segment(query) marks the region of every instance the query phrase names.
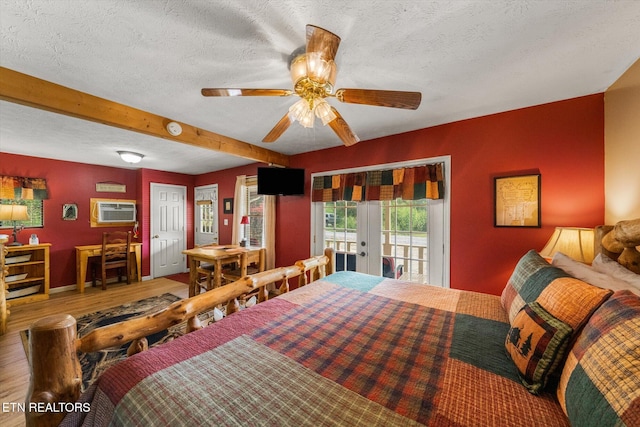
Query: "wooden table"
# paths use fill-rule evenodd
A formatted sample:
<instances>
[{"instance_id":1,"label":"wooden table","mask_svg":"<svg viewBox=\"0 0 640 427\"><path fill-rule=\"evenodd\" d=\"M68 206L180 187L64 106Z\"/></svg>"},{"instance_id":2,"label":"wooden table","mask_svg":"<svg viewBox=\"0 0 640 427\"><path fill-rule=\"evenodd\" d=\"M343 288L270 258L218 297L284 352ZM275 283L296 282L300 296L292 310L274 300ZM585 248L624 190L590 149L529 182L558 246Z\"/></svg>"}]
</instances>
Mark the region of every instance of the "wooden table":
<instances>
[{"instance_id":1,"label":"wooden table","mask_svg":"<svg viewBox=\"0 0 640 427\"><path fill-rule=\"evenodd\" d=\"M190 274L189 297L199 294L199 286L197 269L201 262L206 262L214 265L214 289L222 285L222 265L237 261L240 254L245 254L251 250L255 250L260 248L241 247L237 245L212 245L210 246L203 246L183 251L182 253L188 256ZM246 270L246 261L244 267Z\"/></svg>"},{"instance_id":2,"label":"wooden table","mask_svg":"<svg viewBox=\"0 0 640 427\"><path fill-rule=\"evenodd\" d=\"M80 293L84 292L89 257L100 256L102 252L102 247L101 243L96 245L92 245L76 246L76 266L77 288ZM137 281L141 281L141 249L142 243L138 242L131 242L130 249L131 253L135 254L135 263L137 275Z\"/></svg>"}]
</instances>

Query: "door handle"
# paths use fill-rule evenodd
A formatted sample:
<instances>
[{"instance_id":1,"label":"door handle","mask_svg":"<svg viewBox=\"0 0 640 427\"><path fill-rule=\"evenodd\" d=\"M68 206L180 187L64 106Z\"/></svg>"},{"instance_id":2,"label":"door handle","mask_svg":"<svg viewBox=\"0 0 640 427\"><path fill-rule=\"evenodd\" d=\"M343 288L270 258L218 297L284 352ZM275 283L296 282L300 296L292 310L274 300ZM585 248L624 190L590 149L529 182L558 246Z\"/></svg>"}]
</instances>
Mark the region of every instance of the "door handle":
<instances>
[{"instance_id":1,"label":"door handle","mask_svg":"<svg viewBox=\"0 0 640 427\"><path fill-rule=\"evenodd\" d=\"M363 251L358 254L363 257L367 255L366 252Z\"/></svg>"},{"instance_id":2,"label":"door handle","mask_svg":"<svg viewBox=\"0 0 640 427\"><path fill-rule=\"evenodd\" d=\"M159 234L158 236L157 234L152 237L152 238L156 239L159 238Z\"/></svg>"}]
</instances>

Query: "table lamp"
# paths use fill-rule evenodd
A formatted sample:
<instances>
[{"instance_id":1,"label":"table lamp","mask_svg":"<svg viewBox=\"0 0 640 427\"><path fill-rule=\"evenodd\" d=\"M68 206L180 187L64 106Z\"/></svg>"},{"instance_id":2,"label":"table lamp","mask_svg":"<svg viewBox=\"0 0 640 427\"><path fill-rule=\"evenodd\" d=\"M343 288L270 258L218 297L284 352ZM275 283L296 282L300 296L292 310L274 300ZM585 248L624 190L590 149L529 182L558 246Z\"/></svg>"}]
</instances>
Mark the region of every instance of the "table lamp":
<instances>
[{"instance_id":1,"label":"table lamp","mask_svg":"<svg viewBox=\"0 0 640 427\"><path fill-rule=\"evenodd\" d=\"M17 240L17 233L23 229L23 225L17 226L17 221L28 221L29 218L26 205L0 205L0 221L13 221L13 242L8 244L8 246L19 246L23 245Z\"/></svg>"},{"instance_id":2,"label":"table lamp","mask_svg":"<svg viewBox=\"0 0 640 427\"><path fill-rule=\"evenodd\" d=\"M245 226L245 232L243 238L243 239L241 242L241 246L245 247L247 244L246 240L248 235L246 226L249 224L249 218L247 215L243 215L245 216L242 216L240 224Z\"/></svg>"},{"instance_id":3,"label":"table lamp","mask_svg":"<svg viewBox=\"0 0 640 427\"><path fill-rule=\"evenodd\" d=\"M547 243L540 253L541 256L550 260L558 251L573 259L587 264L591 263L594 257L594 240L595 238L594 229L590 228L564 227L557 227Z\"/></svg>"}]
</instances>

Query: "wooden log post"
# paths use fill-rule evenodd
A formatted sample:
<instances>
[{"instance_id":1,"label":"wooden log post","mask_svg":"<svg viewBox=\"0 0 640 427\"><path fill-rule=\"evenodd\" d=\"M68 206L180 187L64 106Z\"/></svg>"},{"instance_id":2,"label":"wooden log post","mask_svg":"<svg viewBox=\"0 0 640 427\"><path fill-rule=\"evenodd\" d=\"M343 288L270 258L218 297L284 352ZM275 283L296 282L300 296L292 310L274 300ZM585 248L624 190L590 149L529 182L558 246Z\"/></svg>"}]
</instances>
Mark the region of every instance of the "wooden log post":
<instances>
[{"instance_id":1,"label":"wooden log post","mask_svg":"<svg viewBox=\"0 0 640 427\"><path fill-rule=\"evenodd\" d=\"M144 337L133 340L128 348L127 353L127 357L129 357L135 354L148 350L148 341L146 337Z\"/></svg>"},{"instance_id":2,"label":"wooden log post","mask_svg":"<svg viewBox=\"0 0 640 427\"><path fill-rule=\"evenodd\" d=\"M69 410L68 406L73 406L80 396L82 381L81 367L77 357L75 344L77 331L75 318L65 314L50 316L37 321L29 328L29 346L31 377L26 400L25 416L27 426L57 426Z\"/></svg>"},{"instance_id":3,"label":"wooden log post","mask_svg":"<svg viewBox=\"0 0 640 427\"><path fill-rule=\"evenodd\" d=\"M640 252L633 247L628 247L623 250L621 255L619 256L617 261L623 266L629 270L634 272L640 275Z\"/></svg>"}]
</instances>

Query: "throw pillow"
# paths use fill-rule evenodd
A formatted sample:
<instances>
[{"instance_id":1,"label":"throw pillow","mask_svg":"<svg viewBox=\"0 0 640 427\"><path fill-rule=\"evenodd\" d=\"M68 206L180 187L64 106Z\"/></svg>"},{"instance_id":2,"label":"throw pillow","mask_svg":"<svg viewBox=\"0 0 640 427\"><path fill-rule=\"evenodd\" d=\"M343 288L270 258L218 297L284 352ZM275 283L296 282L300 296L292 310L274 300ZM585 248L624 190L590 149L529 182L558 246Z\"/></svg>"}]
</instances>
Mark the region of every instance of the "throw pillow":
<instances>
[{"instance_id":1,"label":"throw pillow","mask_svg":"<svg viewBox=\"0 0 640 427\"><path fill-rule=\"evenodd\" d=\"M591 317L571 349L561 375L558 391L558 399L571 424L585 427L620 426L640 425L640 297L628 291L620 291L613 294Z\"/></svg>"},{"instance_id":2,"label":"throw pillow","mask_svg":"<svg viewBox=\"0 0 640 427\"><path fill-rule=\"evenodd\" d=\"M580 328L585 324L593 312L605 301L609 298L613 291L597 287L572 277L562 277L554 280L544 289L536 299L536 301L555 317L568 324L578 333Z\"/></svg>"},{"instance_id":3,"label":"throw pillow","mask_svg":"<svg viewBox=\"0 0 640 427\"><path fill-rule=\"evenodd\" d=\"M578 279L598 287L615 291L628 289L637 294L640 294L640 283L637 288L629 283L614 276L597 270L594 263L594 267L585 264L575 260L558 251L553 258L551 264L563 270L572 276ZM640 282L640 275L636 275L632 272L626 271L637 276ZM619 267L623 267L611 260L614 263Z\"/></svg>"},{"instance_id":4,"label":"throw pillow","mask_svg":"<svg viewBox=\"0 0 640 427\"><path fill-rule=\"evenodd\" d=\"M570 275L561 269L551 265L534 250L530 250L520 259L515 268L502 293L501 300L502 305L509 317L510 323L513 324L513 320L525 304L536 300L541 293L554 279L562 277L570 277Z\"/></svg>"},{"instance_id":5,"label":"throw pillow","mask_svg":"<svg viewBox=\"0 0 640 427\"><path fill-rule=\"evenodd\" d=\"M536 301L525 305L515 318L505 341L505 346L509 355L514 362L519 372L523 384L532 394L538 394L545 386L551 375L557 370L564 358L573 330L570 326L555 317L548 312Z\"/></svg>"},{"instance_id":6,"label":"throw pillow","mask_svg":"<svg viewBox=\"0 0 640 427\"><path fill-rule=\"evenodd\" d=\"M594 258L592 265L598 271L607 274L631 284L635 289L640 290L640 274L636 274L605 255L599 254Z\"/></svg>"}]
</instances>

